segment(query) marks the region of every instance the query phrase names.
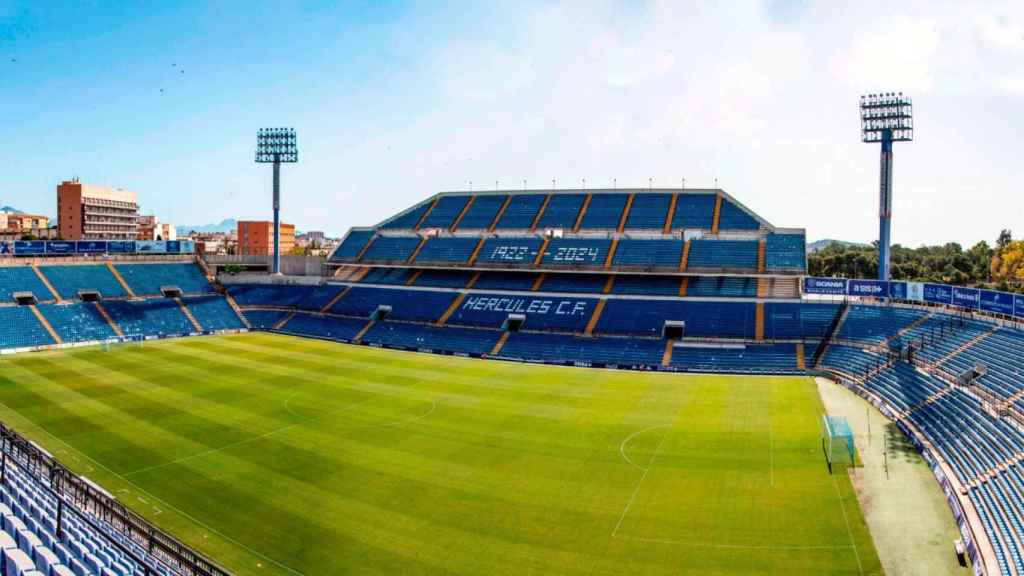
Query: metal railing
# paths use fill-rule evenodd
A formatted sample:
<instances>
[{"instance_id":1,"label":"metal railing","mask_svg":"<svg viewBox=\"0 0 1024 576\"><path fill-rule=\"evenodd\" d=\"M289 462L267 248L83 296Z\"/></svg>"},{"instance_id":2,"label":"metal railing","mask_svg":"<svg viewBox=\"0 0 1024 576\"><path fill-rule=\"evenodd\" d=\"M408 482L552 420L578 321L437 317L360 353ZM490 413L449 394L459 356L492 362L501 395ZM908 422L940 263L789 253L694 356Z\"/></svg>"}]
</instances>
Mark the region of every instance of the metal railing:
<instances>
[{"instance_id":1,"label":"metal railing","mask_svg":"<svg viewBox=\"0 0 1024 576\"><path fill-rule=\"evenodd\" d=\"M144 568L144 575L158 574L157 567L163 567L180 576L232 576L227 570L158 528L128 508L91 481L72 472L50 455L0 421L0 483L6 483L6 467L13 463L40 486L53 495L58 503L57 521L57 537L61 539L63 514L70 512L80 517L108 542L123 552ZM118 534L146 551L145 559L110 533Z\"/></svg>"}]
</instances>

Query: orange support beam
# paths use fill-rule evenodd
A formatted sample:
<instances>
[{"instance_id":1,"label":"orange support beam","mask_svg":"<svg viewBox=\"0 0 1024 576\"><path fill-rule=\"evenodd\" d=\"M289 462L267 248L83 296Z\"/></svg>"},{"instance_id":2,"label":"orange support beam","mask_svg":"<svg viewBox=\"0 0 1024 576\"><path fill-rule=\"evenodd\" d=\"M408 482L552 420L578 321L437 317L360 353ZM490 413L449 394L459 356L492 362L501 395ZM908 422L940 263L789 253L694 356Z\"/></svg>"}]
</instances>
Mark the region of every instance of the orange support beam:
<instances>
[{"instance_id":1,"label":"orange support beam","mask_svg":"<svg viewBox=\"0 0 1024 576\"><path fill-rule=\"evenodd\" d=\"M535 280L530 290L535 292L539 290L542 284L546 278L546 273L541 273Z\"/></svg>"},{"instance_id":2,"label":"orange support beam","mask_svg":"<svg viewBox=\"0 0 1024 576\"><path fill-rule=\"evenodd\" d=\"M619 241L619 238L615 237L617 238L613 238L611 245L604 264L604 269L610 269L612 265Z\"/></svg>"},{"instance_id":3,"label":"orange support beam","mask_svg":"<svg viewBox=\"0 0 1024 576\"><path fill-rule=\"evenodd\" d=\"M716 195L716 201L714 211L712 227L712 234L717 234L719 229L720 218L721 212L721 208L723 200L721 193Z\"/></svg>"},{"instance_id":4,"label":"orange support beam","mask_svg":"<svg viewBox=\"0 0 1024 576\"><path fill-rule=\"evenodd\" d=\"M764 340L764 302L758 302L756 308L755 340L759 341Z\"/></svg>"},{"instance_id":5,"label":"orange support beam","mask_svg":"<svg viewBox=\"0 0 1024 576\"><path fill-rule=\"evenodd\" d=\"M666 218L663 229L663 234L669 234L671 231L679 195L677 194L672 194L668 212Z\"/></svg>"},{"instance_id":6,"label":"orange support beam","mask_svg":"<svg viewBox=\"0 0 1024 576\"><path fill-rule=\"evenodd\" d=\"M32 267L37 276L44 285L50 292L53 297L54 301L59 302L63 301L59 294L53 286L42 272L38 266L33 265Z\"/></svg>"},{"instance_id":7,"label":"orange support beam","mask_svg":"<svg viewBox=\"0 0 1024 576\"><path fill-rule=\"evenodd\" d=\"M625 227L633 203L636 195L635 193L631 193L628 197L625 207L621 216L617 230L620 233L622 233Z\"/></svg>"},{"instance_id":8,"label":"orange support beam","mask_svg":"<svg viewBox=\"0 0 1024 576\"><path fill-rule=\"evenodd\" d=\"M357 256L355 260L356 262L360 262L375 241L379 236L374 235L360 251Z\"/></svg>"},{"instance_id":9,"label":"orange support beam","mask_svg":"<svg viewBox=\"0 0 1024 576\"><path fill-rule=\"evenodd\" d=\"M598 302L592 315L586 327L584 334L587 336L592 336L595 328L599 320L605 306L606 300L602 298Z\"/></svg>"},{"instance_id":10,"label":"orange support beam","mask_svg":"<svg viewBox=\"0 0 1024 576\"><path fill-rule=\"evenodd\" d=\"M494 346L490 352L490 356L495 356L499 355L501 350L505 344L509 337L510 332L505 331L507 332L503 332L501 336Z\"/></svg>"},{"instance_id":11,"label":"orange support beam","mask_svg":"<svg viewBox=\"0 0 1024 576\"><path fill-rule=\"evenodd\" d=\"M686 297L688 288L689 277L682 277L680 282L679 295L681 297Z\"/></svg>"},{"instance_id":12,"label":"orange support beam","mask_svg":"<svg viewBox=\"0 0 1024 576\"><path fill-rule=\"evenodd\" d=\"M462 303L466 296L466 292L460 292L456 298L442 316L437 320L436 325L443 326L454 313Z\"/></svg>"},{"instance_id":13,"label":"orange support beam","mask_svg":"<svg viewBox=\"0 0 1024 576\"><path fill-rule=\"evenodd\" d=\"M805 351L803 343L795 343L796 353L796 358L797 368L802 370L807 368L806 367Z\"/></svg>"},{"instance_id":14,"label":"orange support beam","mask_svg":"<svg viewBox=\"0 0 1024 576\"><path fill-rule=\"evenodd\" d=\"M757 279L757 298L767 298L769 291L769 279L767 278L761 277Z\"/></svg>"},{"instance_id":15,"label":"orange support beam","mask_svg":"<svg viewBox=\"0 0 1024 576\"><path fill-rule=\"evenodd\" d=\"M512 195L508 195L506 199L495 216L488 228L488 232L493 232L501 218L507 209L512 200Z\"/></svg>"},{"instance_id":16,"label":"orange support beam","mask_svg":"<svg viewBox=\"0 0 1024 576\"><path fill-rule=\"evenodd\" d=\"M410 264L414 263L420 252L425 244L428 240L426 236L422 237L420 242L412 254L406 262Z\"/></svg>"},{"instance_id":17,"label":"orange support beam","mask_svg":"<svg viewBox=\"0 0 1024 576\"><path fill-rule=\"evenodd\" d=\"M550 237L544 239L543 243L533 263L533 267L539 267L543 259L545 253L550 242Z\"/></svg>"},{"instance_id":18,"label":"orange support beam","mask_svg":"<svg viewBox=\"0 0 1024 576\"><path fill-rule=\"evenodd\" d=\"M576 221L573 228L573 232L577 232L580 228L592 198L592 194L587 194L584 199L583 203L578 214Z\"/></svg>"},{"instance_id":19,"label":"orange support beam","mask_svg":"<svg viewBox=\"0 0 1024 576\"><path fill-rule=\"evenodd\" d=\"M120 337L124 335L122 330L120 327L113 319L101 304L99 301L93 302L98 312L104 319L112 329L116 335Z\"/></svg>"},{"instance_id":20,"label":"orange support beam","mask_svg":"<svg viewBox=\"0 0 1024 576\"><path fill-rule=\"evenodd\" d=\"M229 292L225 291L224 294L226 300L229 305L233 310L243 324L248 330L252 328L251 324L248 320L244 315L239 306Z\"/></svg>"},{"instance_id":21,"label":"orange support beam","mask_svg":"<svg viewBox=\"0 0 1024 576\"><path fill-rule=\"evenodd\" d=\"M684 249L681 258L679 268L680 272L686 271L688 264L688 260L691 247L691 241L687 240L684 245Z\"/></svg>"},{"instance_id":22,"label":"orange support beam","mask_svg":"<svg viewBox=\"0 0 1024 576\"><path fill-rule=\"evenodd\" d=\"M535 231L542 217L545 212L547 207L551 200L553 195L549 194L545 198L541 206L532 223L530 229L531 233Z\"/></svg>"},{"instance_id":23,"label":"orange support beam","mask_svg":"<svg viewBox=\"0 0 1024 576\"><path fill-rule=\"evenodd\" d=\"M339 301L348 293L352 286L346 286L334 297L324 306L320 309L319 313L326 313Z\"/></svg>"},{"instance_id":24,"label":"orange support beam","mask_svg":"<svg viewBox=\"0 0 1024 576\"><path fill-rule=\"evenodd\" d=\"M471 207L475 201L477 197L476 195L471 195L469 199L449 229L452 233L456 230L464 217Z\"/></svg>"},{"instance_id":25,"label":"orange support beam","mask_svg":"<svg viewBox=\"0 0 1024 576\"><path fill-rule=\"evenodd\" d=\"M765 273L766 263L766 240L762 238L759 242L758 249L758 273Z\"/></svg>"},{"instance_id":26,"label":"orange support beam","mask_svg":"<svg viewBox=\"0 0 1024 576\"><path fill-rule=\"evenodd\" d=\"M282 317L279 321L272 326L272 329L277 330L281 330L291 319L295 317L296 313L295 311L291 311L291 312Z\"/></svg>"},{"instance_id":27,"label":"orange support beam","mask_svg":"<svg viewBox=\"0 0 1024 576\"><path fill-rule=\"evenodd\" d=\"M63 341L48 321L38 309L37 305L33 304L28 307L40 323L49 334L56 344L63 344Z\"/></svg>"},{"instance_id":28,"label":"orange support beam","mask_svg":"<svg viewBox=\"0 0 1024 576\"><path fill-rule=\"evenodd\" d=\"M479 241L477 245L471 255L468 261L468 265L470 266L474 265L478 257L480 252L487 239L482 237Z\"/></svg>"},{"instance_id":29,"label":"orange support beam","mask_svg":"<svg viewBox=\"0 0 1024 576\"><path fill-rule=\"evenodd\" d=\"M416 269L413 273L407 280L405 284L407 286L412 286L422 273L424 271L421 269Z\"/></svg>"},{"instance_id":30,"label":"orange support beam","mask_svg":"<svg viewBox=\"0 0 1024 576\"><path fill-rule=\"evenodd\" d=\"M417 222L413 229L414 230L419 230L422 224L427 218L432 211L436 206L440 200L440 196L437 196L428 208L420 218Z\"/></svg>"},{"instance_id":31,"label":"orange support beam","mask_svg":"<svg viewBox=\"0 0 1024 576\"><path fill-rule=\"evenodd\" d=\"M369 320L367 324L359 331L353 339L353 342L357 343L361 342L362 339L368 331L372 328L375 323L375 320Z\"/></svg>"},{"instance_id":32,"label":"orange support beam","mask_svg":"<svg viewBox=\"0 0 1024 576\"><path fill-rule=\"evenodd\" d=\"M193 326L197 332L202 332L203 328L201 325L188 308L184 301L179 298L175 298L175 300L179 306L182 312Z\"/></svg>"},{"instance_id":33,"label":"orange support beam","mask_svg":"<svg viewBox=\"0 0 1024 576\"><path fill-rule=\"evenodd\" d=\"M106 265L112 274L125 292L132 298L136 297L136 295L132 289L127 283L113 264L112 261L107 261Z\"/></svg>"},{"instance_id":34,"label":"orange support beam","mask_svg":"<svg viewBox=\"0 0 1024 576\"><path fill-rule=\"evenodd\" d=\"M351 282L360 282L369 272L373 268L369 267L362 267L354 272L348 279Z\"/></svg>"},{"instance_id":35,"label":"orange support beam","mask_svg":"<svg viewBox=\"0 0 1024 576\"><path fill-rule=\"evenodd\" d=\"M615 275L609 275L604 286L603 291L604 294L610 294L612 290L614 283L615 279Z\"/></svg>"},{"instance_id":36,"label":"orange support beam","mask_svg":"<svg viewBox=\"0 0 1024 576\"><path fill-rule=\"evenodd\" d=\"M661 365L666 367L670 365L674 344L674 340L667 340L666 343Z\"/></svg>"},{"instance_id":37,"label":"orange support beam","mask_svg":"<svg viewBox=\"0 0 1024 576\"><path fill-rule=\"evenodd\" d=\"M474 287L477 282L482 274L483 273L478 271L472 276L465 287L466 289L470 289Z\"/></svg>"}]
</instances>

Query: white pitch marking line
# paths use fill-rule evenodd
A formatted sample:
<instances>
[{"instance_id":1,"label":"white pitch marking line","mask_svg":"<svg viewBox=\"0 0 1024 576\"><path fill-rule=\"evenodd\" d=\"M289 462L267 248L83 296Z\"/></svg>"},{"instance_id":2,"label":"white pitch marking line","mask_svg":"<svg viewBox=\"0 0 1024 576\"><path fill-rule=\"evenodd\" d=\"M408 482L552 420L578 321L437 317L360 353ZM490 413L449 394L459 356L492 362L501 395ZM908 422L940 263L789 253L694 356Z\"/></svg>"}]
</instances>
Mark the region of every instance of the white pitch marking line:
<instances>
[{"instance_id":1,"label":"white pitch marking line","mask_svg":"<svg viewBox=\"0 0 1024 576\"><path fill-rule=\"evenodd\" d=\"M848 544L840 545L755 545L733 544L719 544L691 542L685 540L663 539L659 539L629 536L615 536L619 539L653 543L680 545L690 547L733 549L779 550L821 550L848 549L854 547Z\"/></svg>"},{"instance_id":2,"label":"white pitch marking line","mask_svg":"<svg viewBox=\"0 0 1024 576\"><path fill-rule=\"evenodd\" d=\"M634 432L624 439L620 445L619 450L621 455L624 460L641 471L646 471L646 468L640 466L631 460L628 456L625 451L626 446L632 439L641 434L650 431L661 428L667 428L671 426L671 424L659 424L661 425L656 425Z\"/></svg>"},{"instance_id":3,"label":"white pitch marking line","mask_svg":"<svg viewBox=\"0 0 1024 576\"><path fill-rule=\"evenodd\" d=\"M833 483L837 496L850 540L858 566L858 574L863 574L863 568L859 553L856 547L855 541L845 509L835 476L832 476Z\"/></svg>"},{"instance_id":4,"label":"white pitch marking line","mask_svg":"<svg viewBox=\"0 0 1024 576\"><path fill-rule=\"evenodd\" d=\"M637 484L618 521L611 535L612 537L616 537L617 533L636 498L638 492L658 455L665 440L668 436L670 432L666 432L657 446L648 463L647 467L643 469L643 473ZM669 430L671 430L671 425L668 425Z\"/></svg>"},{"instance_id":5,"label":"white pitch marking line","mask_svg":"<svg viewBox=\"0 0 1024 576\"><path fill-rule=\"evenodd\" d=\"M769 444L770 466L770 486L774 488L774 461L773 438L773 429L771 417L769 413Z\"/></svg>"}]
</instances>

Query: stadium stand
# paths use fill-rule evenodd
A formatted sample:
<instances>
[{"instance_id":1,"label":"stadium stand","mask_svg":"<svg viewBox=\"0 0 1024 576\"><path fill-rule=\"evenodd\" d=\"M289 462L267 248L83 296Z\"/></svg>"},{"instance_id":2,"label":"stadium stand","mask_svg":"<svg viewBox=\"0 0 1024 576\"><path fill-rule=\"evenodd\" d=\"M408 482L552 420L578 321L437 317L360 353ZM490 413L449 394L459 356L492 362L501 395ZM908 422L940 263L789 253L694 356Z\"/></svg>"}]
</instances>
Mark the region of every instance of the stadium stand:
<instances>
[{"instance_id":1,"label":"stadium stand","mask_svg":"<svg viewBox=\"0 0 1024 576\"><path fill-rule=\"evenodd\" d=\"M416 263L450 263L455 264L467 262L479 242L478 238L454 237L434 237L428 239L416 257Z\"/></svg>"},{"instance_id":2,"label":"stadium stand","mask_svg":"<svg viewBox=\"0 0 1024 576\"><path fill-rule=\"evenodd\" d=\"M586 196L582 194L555 194L551 198L546 207L537 226L538 229L554 228L571 229L575 226L578 215Z\"/></svg>"},{"instance_id":3,"label":"stadium stand","mask_svg":"<svg viewBox=\"0 0 1024 576\"><path fill-rule=\"evenodd\" d=\"M361 262L402 263L409 259L420 244L421 240L418 236L381 236L376 238L363 255Z\"/></svg>"},{"instance_id":4,"label":"stadium stand","mask_svg":"<svg viewBox=\"0 0 1024 576\"><path fill-rule=\"evenodd\" d=\"M244 315L255 329L269 330L274 329L277 324L292 314L286 311L273 310L248 309L244 311Z\"/></svg>"},{"instance_id":5,"label":"stadium stand","mask_svg":"<svg viewBox=\"0 0 1024 576\"><path fill-rule=\"evenodd\" d=\"M601 267L604 263L611 245L611 240L607 239L572 238L553 238L548 244L541 261L542 265L549 267Z\"/></svg>"},{"instance_id":6,"label":"stadium stand","mask_svg":"<svg viewBox=\"0 0 1024 576\"><path fill-rule=\"evenodd\" d=\"M501 237L487 239L480 251L476 263L480 264L499 264L505 266L515 266L532 265L545 242L541 238L534 236L517 238Z\"/></svg>"},{"instance_id":7,"label":"stadium stand","mask_svg":"<svg viewBox=\"0 0 1024 576\"><path fill-rule=\"evenodd\" d=\"M326 339L352 341L367 323L367 319L359 319L307 314L296 314L280 329L282 332Z\"/></svg>"},{"instance_id":8,"label":"stadium stand","mask_svg":"<svg viewBox=\"0 0 1024 576\"><path fill-rule=\"evenodd\" d=\"M173 286L178 288L185 294L200 294L212 292L212 287L196 265L189 263L182 263L124 264L120 263L113 266L137 296L161 295L161 288Z\"/></svg>"},{"instance_id":9,"label":"stadium stand","mask_svg":"<svg viewBox=\"0 0 1024 576\"><path fill-rule=\"evenodd\" d=\"M419 229L442 228L446 229L452 226L455 220L463 210L469 200L469 196L440 196L436 203L423 220Z\"/></svg>"},{"instance_id":10,"label":"stadium stand","mask_svg":"<svg viewBox=\"0 0 1024 576\"><path fill-rule=\"evenodd\" d=\"M688 193L679 195L671 229L693 229L712 230L716 198L715 194L702 194Z\"/></svg>"},{"instance_id":11,"label":"stadium stand","mask_svg":"<svg viewBox=\"0 0 1024 576\"><path fill-rule=\"evenodd\" d=\"M490 194L486 195L475 195L473 203L465 213L458 225L457 230L466 230L477 229L484 230L489 228L501 208L509 197L505 195L499 195Z\"/></svg>"},{"instance_id":12,"label":"stadium stand","mask_svg":"<svg viewBox=\"0 0 1024 576\"><path fill-rule=\"evenodd\" d=\"M114 321L127 336L159 336L186 335L197 331L182 311L180 305L173 299L165 298L151 300L133 301L117 300L104 302L103 305Z\"/></svg>"},{"instance_id":13,"label":"stadium stand","mask_svg":"<svg viewBox=\"0 0 1024 576\"><path fill-rule=\"evenodd\" d=\"M26 266L0 267L0 303L10 303L14 301L13 296L14 292L32 292L39 302L52 301L53 297L49 290L38 277L33 268Z\"/></svg>"},{"instance_id":14,"label":"stadium stand","mask_svg":"<svg viewBox=\"0 0 1024 576\"><path fill-rule=\"evenodd\" d=\"M411 229L417 225L426 213L432 206L432 201L426 201L386 221L378 227L382 229L396 230L407 229Z\"/></svg>"},{"instance_id":15,"label":"stadium stand","mask_svg":"<svg viewBox=\"0 0 1024 576\"><path fill-rule=\"evenodd\" d=\"M758 230L760 227L760 223L748 213L729 200L724 200L721 207L719 230Z\"/></svg>"},{"instance_id":16,"label":"stadium stand","mask_svg":"<svg viewBox=\"0 0 1024 576\"><path fill-rule=\"evenodd\" d=\"M806 268L806 242L803 234L769 234L766 239L766 270L770 272L804 272Z\"/></svg>"},{"instance_id":17,"label":"stadium stand","mask_svg":"<svg viewBox=\"0 0 1024 576\"><path fill-rule=\"evenodd\" d=\"M682 240L622 239L618 243L612 262L614 266L626 267L639 267L647 269L660 268L669 268L678 269L681 259L684 245Z\"/></svg>"},{"instance_id":18,"label":"stadium stand","mask_svg":"<svg viewBox=\"0 0 1024 576\"><path fill-rule=\"evenodd\" d=\"M626 275L625 275L618 275L615 279L610 293L617 294L650 295L678 296L680 291L681 278L673 276Z\"/></svg>"},{"instance_id":19,"label":"stadium stand","mask_svg":"<svg viewBox=\"0 0 1024 576\"><path fill-rule=\"evenodd\" d=\"M758 263L758 245L757 241L737 240L720 240L696 239L691 241L691 247L688 260L688 269L707 269L740 270L756 272Z\"/></svg>"},{"instance_id":20,"label":"stadium stand","mask_svg":"<svg viewBox=\"0 0 1024 576\"><path fill-rule=\"evenodd\" d=\"M631 230L652 230L661 231L665 223L672 196L664 193L653 193L649 194L636 194L628 216L625 228Z\"/></svg>"},{"instance_id":21,"label":"stadium stand","mask_svg":"<svg viewBox=\"0 0 1024 576\"><path fill-rule=\"evenodd\" d=\"M244 326L236 313L228 304L224 298L216 295L208 296L186 296L181 299L205 331L242 330Z\"/></svg>"},{"instance_id":22,"label":"stadium stand","mask_svg":"<svg viewBox=\"0 0 1024 576\"><path fill-rule=\"evenodd\" d=\"M596 363L615 365L638 365L652 366L660 364L664 348L663 342L657 340L620 338L593 338L565 335L518 332L510 334L500 353L502 357L521 360L590 365Z\"/></svg>"},{"instance_id":23,"label":"stadium stand","mask_svg":"<svg viewBox=\"0 0 1024 576\"><path fill-rule=\"evenodd\" d=\"M539 289L545 292L564 293L600 293L607 282L607 276L596 274L547 274Z\"/></svg>"},{"instance_id":24,"label":"stadium stand","mask_svg":"<svg viewBox=\"0 0 1024 576\"><path fill-rule=\"evenodd\" d=\"M514 272L484 272L476 281L474 288L482 290L499 290L530 291L538 276L532 273Z\"/></svg>"},{"instance_id":25,"label":"stadium stand","mask_svg":"<svg viewBox=\"0 0 1024 576\"><path fill-rule=\"evenodd\" d=\"M690 277L687 286L687 296L694 297L746 297L751 298L757 296L757 282L755 278L708 276Z\"/></svg>"},{"instance_id":26,"label":"stadium stand","mask_svg":"<svg viewBox=\"0 0 1024 576\"><path fill-rule=\"evenodd\" d=\"M616 194L593 194L580 226L580 230L589 229L617 229L620 219L627 202L629 194Z\"/></svg>"},{"instance_id":27,"label":"stadium stand","mask_svg":"<svg viewBox=\"0 0 1024 576\"><path fill-rule=\"evenodd\" d=\"M405 285L409 280L413 272L411 269L403 268L373 268L361 278L360 283L371 284Z\"/></svg>"},{"instance_id":28,"label":"stadium stand","mask_svg":"<svg viewBox=\"0 0 1024 576\"><path fill-rule=\"evenodd\" d=\"M530 229L547 196L542 194L517 194L512 195L508 205L496 224L495 228L499 230L516 229Z\"/></svg>"},{"instance_id":29,"label":"stadium stand","mask_svg":"<svg viewBox=\"0 0 1024 576\"><path fill-rule=\"evenodd\" d=\"M398 348L439 351L443 351L460 354L473 354L480 355L489 353L500 337L501 331L450 327L441 328L435 326L385 321L375 323L363 337L363 341Z\"/></svg>"},{"instance_id":30,"label":"stadium stand","mask_svg":"<svg viewBox=\"0 0 1024 576\"><path fill-rule=\"evenodd\" d=\"M491 293L474 293L466 296L448 320L448 325L475 326L500 329L510 314L522 314L525 318L522 329L529 330L583 332L598 300L592 298L572 297L554 297L521 295L517 296Z\"/></svg>"},{"instance_id":31,"label":"stadium stand","mask_svg":"<svg viewBox=\"0 0 1024 576\"><path fill-rule=\"evenodd\" d=\"M429 270L422 270L415 278L412 285L423 287L434 287L457 288L465 287L466 285L474 275L472 271L454 270Z\"/></svg>"},{"instance_id":32,"label":"stadium stand","mask_svg":"<svg viewBox=\"0 0 1024 576\"><path fill-rule=\"evenodd\" d=\"M55 330L64 342L81 342L112 339L117 336L112 327L99 311L96 303L88 303L80 302L64 304L45 304L39 306L39 310Z\"/></svg>"},{"instance_id":33,"label":"stadium stand","mask_svg":"<svg viewBox=\"0 0 1024 576\"><path fill-rule=\"evenodd\" d=\"M753 339L755 335L755 304L743 302L710 302L662 299L652 300L608 300L596 328L598 334L634 335L660 337L666 321L685 321L685 335L692 337L715 338L744 338Z\"/></svg>"},{"instance_id":34,"label":"stadium stand","mask_svg":"<svg viewBox=\"0 0 1024 576\"><path fill-rule=\"evenodd\" d=\"M106 265L58 265L56 266L42 266L38 268L59 293L62 299L69 300L75 299L81 290L97 290L103 298L114 298L128 296Z\"/></svg>"},{"instance_id":35,"label":"stadium stand","mask_svg":"<svg viewBox=\"0 0 1024 576\"><path fill-rule=\"evenodd\" d=\"M672 351L671 366L689 371L704 372L745 373L759 373L782 374L803 372L797 365L796 344L772 344L766 345L746 344L744 345L714 346L676 345Z\"/></svg>"},{"instance_id":36,"label":"stadium stand","mask_svg":"<svg viewBox=\"0 0 1024 576\"><path fill-rule=\"evenodd\" d=\"M337 261L355 261L359 255L375 234L374 230L351 230L346 236L340 245L332 254L332 260Z\"/></svg>"},{"instance_id":37,"label":"stadium stand","mask_svg":"<svg viewBox=\"0 0 1024 576\"><path fill-rule=\"evenodd\" d=\"M5 306L0 308L0 339L3 349L12 349L56 344L54 340L27 306Z\"/></svg>"},{"instance_id":38,"label":"stadium stand","mask_svg":"<svg viewBox=\"0 0 1024 576\"><path fill-rule=\"evenodd\" d=\"M334 314L363 318L368 318L376 312L380 306L391 306L387 319L425 322L437 321L455 299L457 294L447 291L421 290L413 292L405 290L356 286L351 288L329 311Z\"/></svg>"}]
</instances>

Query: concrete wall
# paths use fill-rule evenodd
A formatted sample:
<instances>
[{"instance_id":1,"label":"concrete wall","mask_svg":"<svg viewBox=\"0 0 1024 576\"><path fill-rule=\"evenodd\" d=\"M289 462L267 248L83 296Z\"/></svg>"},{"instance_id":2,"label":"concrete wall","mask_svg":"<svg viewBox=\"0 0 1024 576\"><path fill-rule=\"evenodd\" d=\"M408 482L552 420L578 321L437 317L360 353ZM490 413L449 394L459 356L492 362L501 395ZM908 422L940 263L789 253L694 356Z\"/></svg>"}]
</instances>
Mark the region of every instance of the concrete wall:
<instances>
[{"instance_id":1,"label":"concrete wall","mask_svg":"<svg viewBox=\"0 0 1024 576\"><path fill-rule=\"evenodd\" d=\"M321 256L289 256L281 255L281 273L287 276L321 276L326 258ZM208 255L203 258L210 267L219 270L228 264L237 264L250 267L262 267L269 271L272 263L272 256L254 255Z\"/></svg>"}]
</instances>

